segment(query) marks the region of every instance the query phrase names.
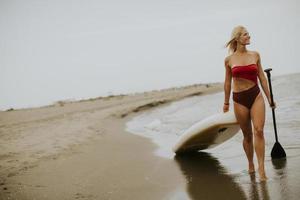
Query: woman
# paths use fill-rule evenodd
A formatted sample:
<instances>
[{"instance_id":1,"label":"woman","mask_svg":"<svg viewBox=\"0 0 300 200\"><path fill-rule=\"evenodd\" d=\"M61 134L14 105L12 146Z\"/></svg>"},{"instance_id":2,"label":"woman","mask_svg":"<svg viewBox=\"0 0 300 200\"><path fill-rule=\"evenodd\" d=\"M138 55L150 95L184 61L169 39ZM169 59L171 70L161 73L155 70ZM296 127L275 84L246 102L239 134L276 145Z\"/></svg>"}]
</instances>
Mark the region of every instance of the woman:
<instances>
[{"instance_id":1,"label":"woman","mask_svg":"<svg viewBox=\"0 0 300 200\"><path fill-rule=\"evenodd\" d=\"M242 26L238 26L233 29L230 41L226 45L229 49L230 55L225 58L225 77L224 90L225 96L224 101L223 112L227 112L229 109L229 103L232 79L233 81L233 91L234 113L243 133L244 138L243 141L243 147L248 160L248 173L255 173L255 168L253 160L253 149L255 150L258 162L258 170L261 180L263 181L267 179L264 166L265 154L264 124L265 122L265 105L263 96L258 86L257 79L258 79L271 107L275 108L275 103L271 105L271 99L267 82L263 69L261 65L261 61L259 53L255 51L250 51L246 49L246 45L250 44L250 37L246 28ZM254 135L252 131L252 125L253 123ZM254 149L253 146L253 134L254 136Z\"/></svg>"}]
</instances>

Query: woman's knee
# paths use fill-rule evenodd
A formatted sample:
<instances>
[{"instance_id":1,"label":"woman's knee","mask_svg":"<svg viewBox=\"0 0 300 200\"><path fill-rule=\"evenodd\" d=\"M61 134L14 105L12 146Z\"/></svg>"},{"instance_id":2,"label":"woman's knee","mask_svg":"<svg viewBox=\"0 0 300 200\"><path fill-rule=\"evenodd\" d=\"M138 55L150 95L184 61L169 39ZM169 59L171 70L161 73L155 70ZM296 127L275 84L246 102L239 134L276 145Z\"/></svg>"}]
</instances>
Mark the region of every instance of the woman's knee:
<instances>
[{"instance_id":1,"label":"woman's knee","mask_svg":"<svg viewBox=\"0 0 300 200\"><path fill-rule=\"evenodd\" d=\"M244 137L244 141L248 142L248 143L252 142L253 138L252 130L248 128L242 128L243 135Z\"/></svg>"},{"instance_id":2,"label":"woman's knee","mask_svg":"<svg viewBox=\"0 0 300 200\"><path fill-rule=\"evenodd\" d=\"M244 134L244 141L248 143L252 143L253 139L252 135L247 135L245 136Z\"/></svg>"},{"instance_id":3,"label":"woman's knee","mask_svg":"<svg viewBox=\"0 0 300 200\"><path fill-rule=\"evenodd\" d=\"M264 138L264 132L263 127L254 127L254 133L255 137L262 138Z\"/></svg>"}]
</instances>

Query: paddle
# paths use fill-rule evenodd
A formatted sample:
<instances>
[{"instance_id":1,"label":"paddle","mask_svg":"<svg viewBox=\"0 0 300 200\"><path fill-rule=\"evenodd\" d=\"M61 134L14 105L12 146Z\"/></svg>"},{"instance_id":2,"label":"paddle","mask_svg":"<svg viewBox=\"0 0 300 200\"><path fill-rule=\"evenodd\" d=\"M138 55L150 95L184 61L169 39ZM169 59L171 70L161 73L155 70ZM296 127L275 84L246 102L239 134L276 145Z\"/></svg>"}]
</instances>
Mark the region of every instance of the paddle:
<instances>
[{"instance_id":1,"label":"paddle","mask_svg":"<svg viewBox=\"0 0 300 200\"><path fill-rule=\"evenodd\" d=\"M281 158L285 158L286 156L286 154L283 148L278 141L277 130L276 126L275 113L275 108L272 108L273 123L274 127L276 141L272 149L271 154L272 159ZM271 81L271 76L270 72L272 69L273 68L269 68L264 70L266 73L268 78L269 88L270 89L271 105L273 105L274 104L273 97Z\"/></svg>"}]
</instances>

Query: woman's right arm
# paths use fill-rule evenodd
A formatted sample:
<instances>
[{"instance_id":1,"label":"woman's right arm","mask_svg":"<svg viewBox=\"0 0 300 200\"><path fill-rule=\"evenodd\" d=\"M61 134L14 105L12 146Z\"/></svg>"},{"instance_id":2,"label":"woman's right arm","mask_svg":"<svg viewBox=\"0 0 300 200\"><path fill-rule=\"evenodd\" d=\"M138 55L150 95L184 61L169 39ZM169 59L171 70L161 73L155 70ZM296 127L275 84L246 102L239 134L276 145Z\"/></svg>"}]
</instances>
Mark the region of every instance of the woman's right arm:
<instances>
[{"instance_id":1,"label":"woman's right arm","mask_svg":"<svg viewBox=\"0 0 300 200\"><path fill-rule=\"evenodd\" d=\"M223 112L227 112L229 109L229 103L231 88L232 77L231 70L229 63L229 57L226 57L224 62L225 68L225 73L224 90L224 99Z\"/></svg>"}]
</instances>

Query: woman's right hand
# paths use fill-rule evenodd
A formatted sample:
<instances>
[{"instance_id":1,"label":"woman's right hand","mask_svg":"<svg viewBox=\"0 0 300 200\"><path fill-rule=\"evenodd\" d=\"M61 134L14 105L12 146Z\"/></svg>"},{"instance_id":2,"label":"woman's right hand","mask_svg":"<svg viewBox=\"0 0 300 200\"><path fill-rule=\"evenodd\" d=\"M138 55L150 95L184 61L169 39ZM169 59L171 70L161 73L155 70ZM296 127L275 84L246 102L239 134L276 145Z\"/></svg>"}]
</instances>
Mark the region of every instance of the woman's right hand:
<instances>
[{"instance_id":1,"label":"woman's right hand","mask_svg":"<svg viewBox=\"0 0 300 200\"><path fill-rule=\"evenodd\" d=\"M224 113L229 111L229 105L225 104L223 106L223 111Z\"/></svg>"}]
</instances>

